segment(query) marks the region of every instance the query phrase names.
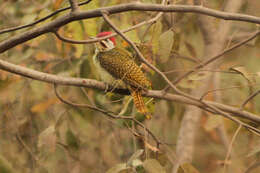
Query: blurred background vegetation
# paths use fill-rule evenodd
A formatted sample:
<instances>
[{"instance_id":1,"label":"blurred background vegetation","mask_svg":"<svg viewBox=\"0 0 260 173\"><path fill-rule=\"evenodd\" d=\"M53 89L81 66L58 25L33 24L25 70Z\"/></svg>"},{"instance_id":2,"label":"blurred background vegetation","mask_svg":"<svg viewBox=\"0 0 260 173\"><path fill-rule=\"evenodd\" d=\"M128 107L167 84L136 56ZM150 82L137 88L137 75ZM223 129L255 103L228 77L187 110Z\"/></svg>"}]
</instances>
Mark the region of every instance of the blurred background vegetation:
<instances>
[{"instance_id":1,"label":"blurred background vegetation","mask_svg":"<svg viewBox=\"0 0 260 173\"><path fill-rule=\"evenodd\" d=\"M35 173L53 172L58 173L79 173L83 172L100 173L106 172L113 167L128 161L135 151L144 148L143 143L134 137L123 120L111 120L100 113L91 110L68 106L60 102L54 94L53 85L12 74L1 70L0 79L0 172ZM200 15L189 13L172 14L168 13L151 25L145 25L126 34L132 41L139 43L145 42L148 46L147 58L172 80L192 67L202 60L204 48L203 36L197 21ZM94 44L83 45L69 44L57 39L54 35L49 33L17 46L2 54L0 59L43 72L64 76L100 79L92 62L94 51ZM219 67L218 71L221 81L220 88L227 88L216 92L222 92L221 102L233 106L239 106L248 96L253 91L259 89L260 43L259 37L244 46L224 55L225 59ZM216 129L219 123L224 123L224 129L230 140L238 126L229 120L219 121L220 117L216 117L204 112L198 125L199 129L195 144L195 151L192 166L180 171L187 172L206 172L217 173L223 171L223 164L227 152ZM153 150L154 142L149 140L151 145L146 153L134 159L141 162L148 158L155 158L166 171L170 172L175 154L176 142L185 105L180 103L168 102L164 100L155 100L153 119L143 123L161 140L167 144L167 149L162 148L157 158ZM26 24L41 18L58 9L69 6L68 0L25 0L0 0L0 29ZM60 86L59 91L63 97L77 103L94 103L101 108L119 113L127 103L128 97L85 88ZM233 155L228 163L230 172L242 172L259 158L260 144L259 138L243 128L238 135L232 149ZM69 23L58 31L61 35L78 40L85 40L103 30L111 30L101 17ZM120 29L124 29L153 17L157 14L153 12L128 12L109 16ZM227 46L240 41L256 30L256 25L243 22L233 22L233 26L227 40ZM185 92L204 84L201 80L213 71L210 68L188 77L177 85ZM86 10L130 2L132 0L112 0L108 1L94 0L79 8ZM241 8L238 12L252 15L259 16L260 0L249 0L244 2ZM166 84L159 75L146 68L144 69L152 82L153 88L157 90L165 88ZM256 97L246 105L246 110L260 115L260 97ZM225 0L208 0L204 2L207 7L221 11ZM1 34L0 39L4 40L18 33L30 30L27 29ZM131 103L127 107L126 114L137 114ZM41 25L70 11L65 11L37 25ZM177 4L192 4L193 0L173 1ZM118 45L125 48L128 46L117 36ZM160 3L160 1L152 0L141 0L146 3ZM205 99L213 101L213 95L209 94ZM215 19L215 24L218 28L220 19ZM158 164L151 161L147 166ZM143 168L139 168L138 172L145 172ZM260 168L251 172L260 172Z\"/></svg>"}]
</instances>

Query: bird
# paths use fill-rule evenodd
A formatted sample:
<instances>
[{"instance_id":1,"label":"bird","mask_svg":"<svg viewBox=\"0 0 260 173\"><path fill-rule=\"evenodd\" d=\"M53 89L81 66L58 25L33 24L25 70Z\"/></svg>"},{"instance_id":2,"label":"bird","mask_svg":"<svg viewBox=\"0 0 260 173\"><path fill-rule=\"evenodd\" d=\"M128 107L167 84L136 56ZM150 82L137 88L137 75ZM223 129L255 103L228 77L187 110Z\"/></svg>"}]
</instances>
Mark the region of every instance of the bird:
<instances>
[{"instance_id":1,"label":"bird","mask_svg":"<svg viewBox=\"0 0 260 173\"><path fill-rule=\"evenodd\" d=\"M130 52L129 53L126 49L120 48L116 45L115 37L111 37L109 38L95 43L95 53L93 57L94 64L101 78L101 80L110 85L121 88L128 89L133 99L134 104L138 112L144 115L147 119L151 119L151 114L145 105L144 101L142 97L142 91L146 91L151 88L151 82L147 78L141 69L135 61L135 59ZM110 35L113 32L109 31L100 32L97 36L98 38Z\"/></svg>"}]
</instances>

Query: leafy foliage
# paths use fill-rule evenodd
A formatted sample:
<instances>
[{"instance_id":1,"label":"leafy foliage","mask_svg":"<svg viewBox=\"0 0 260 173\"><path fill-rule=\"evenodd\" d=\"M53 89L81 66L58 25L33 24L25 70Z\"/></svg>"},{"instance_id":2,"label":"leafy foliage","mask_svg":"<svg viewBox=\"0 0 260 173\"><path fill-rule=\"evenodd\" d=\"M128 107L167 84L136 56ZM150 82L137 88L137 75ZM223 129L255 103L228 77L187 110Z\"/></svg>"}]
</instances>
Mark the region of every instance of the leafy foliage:
<instances>
[{"instance_id":1,"label":"leafy foliage","mask_svg":"<svg viewBox=\"0 0 260 173\"><path fill-rule=\"evenodd\" d=\"M175 145L184 110L183 104L166 102L165 100L151 100L147 98L146 102L151 102L149 110L154 113L153 119L146 123L141 115L137 115L137 119L142 122L161 140L165 143L164 147L157 148L156 142L137 125L127 120L112 120L97 111L69 106L62 103L56 98L52 85L8 73L1 69L0 76L0 172L8 173L15 172L33 172L37 173L48 172L65 173L96 172L119 173L127 172L150 173L163 173L170 172L173 166ZM138 44L142 43L147 46L144 54L148 60L173 80L200 62L205 47L202 33L197 23L197 15L189 14L176 15L168 14L163 16L154 23L149 25L145 25L127 33L129 38ZM45 34L9 50L1 55L1 59L23 66L48 73L64 76L100 79L91 59L94 54L94 44L71 44L60 41L52 34ZM220 75L220 90L208 93L205 98L209 100L214 100L214 93L222 93L221 101L225 104L239 106L254 91L259 90L260 42L259 37L252 42L227 54L216 73ZM221 125L228 137L232 136L236 128L234 123L217 115L203 113L203 117L198 125L200 128L196 142L196 148L193 163L181 165L179 172L190 173L207 172L218 173L223 171L223 162L226 156L226 152L222 137L217 128ZM58 9L70 5L67 1L61 0L47 1L49 0L7 1L0 0L1 13L0 18L1 29L29 23L45 16ZM59 88L63 98L78 103L94 104L99 108L117 113L123 116L136 115L131 99L126 96L106 93L90 89L64 86ZM256 160L259 160L259 138L243 129L237 137L232 149L233 153L228 163L230 173L238 170L244 170ZM58 32L65 37L77 40L84 40L95 36L100 30L111 30L101 17L73 22L61 28ZM129 12L110 16L111 20L121 29L125 29L135 24L149 19L155 15L151 12ZM182 80L177 86L185 91L189 91L204 84L202 80L213 73L213 69L204 69L193 74ZM239 41L251 32L256 29L256 26L243 24L243 26L235 26L230 35L230 44ZM129 0L121 1L116 0L106 1L93 0L88 4L80 7L83 11L111 5L129 2ZM156 74L143 65L143 69L151 80L153 89L161 89L165 87L165 82ZM258 0L250 0L243 9L243 13L258 15L260 4ZM260 97L256 96L245 106L246 110L260 114ZM205 4L212 8L218 9L223 6L224 1L213 0ZM4 40L27 29L1 34L0 39ZM68 12L67 10L37 25L42 25ZM146 139L139 138L135 131L145 135ZM118 44L124 46L121 38L117 37ZM154 3L158 2L153 0L146 0L141 2ZM260 168L256 168L254 172L259 172ZM182 1L187 4L192 1Z\"/></svg>"}]
</instances>

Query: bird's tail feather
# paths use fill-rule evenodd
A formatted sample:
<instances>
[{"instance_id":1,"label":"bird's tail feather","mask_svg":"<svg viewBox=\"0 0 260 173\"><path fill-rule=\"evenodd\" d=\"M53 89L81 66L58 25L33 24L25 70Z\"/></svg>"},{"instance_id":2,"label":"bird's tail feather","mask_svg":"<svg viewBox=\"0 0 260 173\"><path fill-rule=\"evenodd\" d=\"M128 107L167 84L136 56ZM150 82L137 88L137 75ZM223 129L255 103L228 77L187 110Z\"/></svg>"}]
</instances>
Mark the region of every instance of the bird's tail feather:
<instances>
[{"instance_id":1,"label":"bird's tail feather","mask_svg":"<svg viewBox=\"0 0 260 173\"><path fill-rule=\"evenodd\" d=\"M131 96L132 94L134 104L138 112L140 112L140 113L145 115L146 119L151 119L151 115L148 110L144 103L141 93L141 90L136 89L132 88L130 90L131 92Z\"/></svg>"}]
</instances>

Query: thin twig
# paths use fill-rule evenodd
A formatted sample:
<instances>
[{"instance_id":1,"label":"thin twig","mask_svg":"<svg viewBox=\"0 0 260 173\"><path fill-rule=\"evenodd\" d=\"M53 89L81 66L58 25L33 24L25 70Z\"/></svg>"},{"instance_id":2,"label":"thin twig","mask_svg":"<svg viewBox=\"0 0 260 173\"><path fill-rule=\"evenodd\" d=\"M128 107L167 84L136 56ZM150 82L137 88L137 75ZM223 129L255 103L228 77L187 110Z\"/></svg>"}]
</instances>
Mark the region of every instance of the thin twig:
<instances>
[{"instance_id":1,"label":"thin twig","mask_svg":"<svg viewBox=\"0 0 260 173\"><path fill-rule=\"evenodd\" d=\"M239 132L242 127L242 125L239 125L239 126L236 130L230 142L228 150L225 158L224 165L224 173L226 172L226 168L227 162L230 157L233 146L233 144Z\"/></svg>"},{"instance_id":2,"label":"thin twig","mask_svg":"<svg viewBox=\"0 0 260 173\"><path fill-rule=\"evenodd\" d=\"M195 13L211 16L218 18L227 20L240 21L244 21L249 23L253 23L260 24L260 17L252 16L243 14L233 13L224 12L203 7L188 5L170 5L148 4L137 2L132 3L121 4L113 6L104 7L92 10L76 12L73 16L69 13L59 17L54 20L47 23L43 25L24 32L11 37L5 40L0 43L0 53L1 53L22 43L40 36L46 33L53 32L54 30L74 21L102 16L101 12L105 10L111 14L115 14L124 12L129 11L138 11L171 12Z\"/></svg>"},{"instance_id":3,"label":"thin twig","mask_svg":"<svg viewBox=\"0 0 260 173\"><path fill-rule=\"evenodd\" d=\"M245 173L249 173L256 168L260 166L260 162L258 162L260 161L256 162L253 164L248 168L247 169L245 172Z\"/></svg>"},{"instance_id":4,"label":"thin twig","mask_svg":"<svg viewBox=\"0 0 260 173\"><path fill-rule=\"evenodd\" d=\"M238 74L235 72L230 71L218 70L205 69L201 69L197 71L200 72L211 72L215 73L213 72L223 73L234 74ZM186 72L191 70L193 69L174 69L176 70L163 71L164 74L168 74L180 72Z\"/></svg>"},{"instance_id":5,"label":"thin twig","mask_svg":"<svg viewBox=\"0 0 260 173\"><path fill-rule=\"evenodd\" d=\"M76 40L68 38L66 38L62 36L57 32L59 31L54 31L54 33L58 39L62 40L62 41L74 44L89 44L101 41L102 40L104 40L115 36L119 34L116 33L113 33L107 36L97 38L93 38L88 40ZM133 25L133 26L123 30L121 32L125 33L131 31L140 27L144 25L156 22L162 15L163 13L161 12L159 13L155 16L156 17L149 19L151 20L144 21L135 25Z\"/></svg>"},{"instance_id":6,"label":"thin twig","mask_svg":"<svg viewBox=\"0 0 260 173\"><path fill-rule=\"evenodd\" d=\"M31 156L36 163L39 164L38 160L39 162L39 160L37 156L33 153L29 147L22 139L19 133L17 132L16 136L15 134L17 140L18 140L25 149Z\"/></svg>"},{"instance_id":7,"label":"thin twig","mask_svg":"<svg viewBox=\"0 0 260 173\"><path fill-rule=\"evenodd\" d=\"M211 105L210 105L203 101L200 102L206 105L204 106L206 106L214 111L219 114L220 114L225 117L240 125L244 126L246 129L251 130L257 133L258 134L260 134L260 130L252 126L241 121L240 120L233 117L225 112L224 112L221 110Z\"/></svg>"},{"instance_id":8,"label":"thin twig","mask_svg":"<svg viewBox=\"0 0 260 173\"><path fill-rule=\"evenodd\" d=\"M67 10L71 8L70 7L67 7L59 9L48 15L31 23L19 26L8 28L0 30L0 34L1 34L14 31L22 29L29 27L30 27L46 20L55 15L59 13ZM81 6L89 3L93 0L87 0L87 1L79 3L78 5Z\"/></svg>"},{"instance_id":9,"label":"thin twig","mask_svg":"<svg viewBox=\"0 0 260 173\"><path fill-rule=\"evenodd\" d=\"M260 90L257 90L257 91L253 93L241 104L240 109L243 110L246 104L252 99L260 93Z\"/></svg>"},{"instance_id":10,"label":"thin twig","mask_svg":"<svg viewBox=\"0 0 260 173\"><path fill-rule=\"evenodd\" d=\"M258 86L256 84L252 85L253 84L249 84L247 85L237 86L233 86L224 88L220 88L211 90L209 90L203 94L202 95L200 98L200 100L203 100L208 94L213 92L227 90L237 88L241 88L251 86Z\"/></svg>"},{"instance_id":11,"label":"thin twig","mask_svg":"<svg viewBox=\"0 0 260 173\"><path fill-rule=\"evenodd\" d=\"M178 83L183 79L192 73L197 71L198 69L202 68L211 63L214 61L218 60L218 59L222 58L223 55L241 46L250 41L256 37L260 34L260 31L257 31L255 32L248 38L240 42L225 50L218 54L213 56L214 57L211 57L207 60L201 63L196 66L191 70L182 75L173 82L173 84L177 84ZM165 88L166 92L169 87L169 86Z\"/></svg>"},{"instance_id":12,"label":"thin twig","mask_svg":"<svg viewBox=\"0 0 260 173\"><path fill-rule=\"evenodd\" d=\"M144 131L147 131L149 135L153 136L152 137L156 142L157 143L162 143L149 129L143 124L137 120L136 120L134 116L122 116L115 114L117 113L109 112L108 111L86 104L79 104L71 102L62 98L57 90L57 86L58 85L54 84L54 88L55 94L60 101L71 106L76 107L81 107L86 108L100 112L104 114L113 119L123 119L130 120L136 123L136 124L144 129Z\"/></svg>"},{"instance_id":13,"label":"thin twig","mask_svg":"<svg viewBox=\"0 0 260 173\"><path fill-rule=\"evenodd\" d=\"M116 119L114 118L127 119L131 119L134 117L130 116L120 116L115 114L115 113L107 111L103 109L98 108L98 107L87 104L80 104L74 103L64 99L64 98L61 97L57 90L57 86L58 85L54 84L54 90L57 97L60 101L71 106L76 107L82 107L97 111L102 113L110 117L111 118Z\"/></svg>"}]
</instances>

